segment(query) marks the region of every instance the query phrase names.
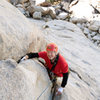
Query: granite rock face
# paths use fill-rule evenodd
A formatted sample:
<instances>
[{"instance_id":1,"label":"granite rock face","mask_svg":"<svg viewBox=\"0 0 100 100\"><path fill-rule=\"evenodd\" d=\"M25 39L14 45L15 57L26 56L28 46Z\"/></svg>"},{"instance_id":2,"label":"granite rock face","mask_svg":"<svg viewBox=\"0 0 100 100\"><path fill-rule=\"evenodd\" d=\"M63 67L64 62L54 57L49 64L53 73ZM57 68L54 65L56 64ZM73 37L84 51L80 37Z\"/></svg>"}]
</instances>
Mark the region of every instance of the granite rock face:
<instances>
[{"instance_id":1,"label":"granite rock face","mask_svg":"<svg viewBox=\"0 0 100 100\"><path fill-rule=\"evenodd\" d=\"M42 41L44 41L42 36L40 35L41 33L37 27L33 24L31 24L21 12L9 3L7 1L3 0L1 0L0 3L1 7L0 5L0 20L1 18L0 23L0 59L3 59L12 58L16 60L18 60L21 56L25 55L29 50L30 52L30 49L33 51L38 51L41 47L38 46L41 45ZM31 49L32 48L36 48L35 49Z\"/></svg>"},{"instance_id":2,"label":"granite rock face","mask_svg":"<svg viewBox=\"0 0 100 100\"><path fill-rule=\"evenodd\" d=\"M17 64L14 60L10 59L6 60L4 60L0 61L0 100L36 100L40 95L45 88L50 84L51 84L51 83L48 76L47 77L47 73L45 69L45 68L35 61L30 60L28 61L24 61L19 64ZM50 91L51 85L50 85L45 94L46 95L41 96L41 100L48 100L50 97Z\"/></svg>"}]
</instances>

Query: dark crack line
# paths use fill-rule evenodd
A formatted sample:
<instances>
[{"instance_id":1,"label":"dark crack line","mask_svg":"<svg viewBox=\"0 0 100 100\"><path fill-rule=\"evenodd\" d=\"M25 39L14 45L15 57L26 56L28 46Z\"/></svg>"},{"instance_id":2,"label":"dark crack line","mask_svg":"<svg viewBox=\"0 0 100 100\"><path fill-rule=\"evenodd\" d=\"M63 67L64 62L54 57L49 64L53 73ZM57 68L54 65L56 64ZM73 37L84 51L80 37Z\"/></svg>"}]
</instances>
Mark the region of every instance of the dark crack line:
<instances>
[{"instance_id":1,"label":"dark crack line","mask_svg":"<svg viewBox=\"0 0 100 100\"><path fill-rule=\"evenodd\" d=\"M79 73L74 70L70 68L69 69L70 71L76 74L79 78L80 79L85 82L89 87L90 85L90 84L84 80L83 79L79 74L77 74Z\"/></svg>"},{"instance_id":2,"label":"dark crack line","mask_svg":"<svg viewBox=\"0 0 100 100\"><path fill-rule=\"evenodd\" d=\"M77 74L77 75L82 81L82 77L74 70L70 68L69 69L70 71L76 74Z\"/></svg>"}]
</instances>

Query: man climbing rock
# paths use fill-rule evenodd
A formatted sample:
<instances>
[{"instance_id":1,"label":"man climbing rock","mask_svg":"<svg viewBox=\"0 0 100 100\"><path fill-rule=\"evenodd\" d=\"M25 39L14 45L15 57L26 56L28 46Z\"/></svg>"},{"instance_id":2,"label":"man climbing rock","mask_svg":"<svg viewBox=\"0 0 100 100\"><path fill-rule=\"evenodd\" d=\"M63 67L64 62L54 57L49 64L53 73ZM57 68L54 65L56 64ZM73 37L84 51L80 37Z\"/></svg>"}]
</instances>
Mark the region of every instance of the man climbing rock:
<instances>
[{"instance_id":1,"label":"man climbing rock","mask_svg":"<svg viewBox=\"0 0 100 100\"><path fill-rule=\"evenodd\" d=\"M62 94L63 90L67 83L69 71L68 73L68 65L66 61L63 56L59 53L58 52L58 48L56 44L52 43L51 43L47 45L46 50L47 51L44 51L36 53L29 53L21 59L21 61L24 60L33 58L37 57L38 59L39 57L45 60L45 64L47 69L48 69L49 75L52 81L53 78L54 76L57 80L58 77L63 77L62 80L62 82L59 88L57 88L56 93L56 95L58 95ZM52 76L53 74L53 77Z\"/></svg>"}]
</instances>

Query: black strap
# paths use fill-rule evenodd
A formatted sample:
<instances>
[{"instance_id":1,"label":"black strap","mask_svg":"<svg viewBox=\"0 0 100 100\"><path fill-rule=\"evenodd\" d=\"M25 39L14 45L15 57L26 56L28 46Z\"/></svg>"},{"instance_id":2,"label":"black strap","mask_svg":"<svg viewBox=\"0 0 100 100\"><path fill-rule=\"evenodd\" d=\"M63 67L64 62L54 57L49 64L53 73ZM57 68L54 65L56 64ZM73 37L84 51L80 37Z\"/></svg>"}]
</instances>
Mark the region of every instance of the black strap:
<instances>
[{"instance_id":1,"label":"black strap","mask_svg":"<svg viewBox=\"0 0 100 100\"><path fill-rule=\"evenodd\" d=\"M55 67L57 64L59 58L59 54L57 54L56 58L52 67L50 71L53 71Z\"/></svg>"}]
</instances>

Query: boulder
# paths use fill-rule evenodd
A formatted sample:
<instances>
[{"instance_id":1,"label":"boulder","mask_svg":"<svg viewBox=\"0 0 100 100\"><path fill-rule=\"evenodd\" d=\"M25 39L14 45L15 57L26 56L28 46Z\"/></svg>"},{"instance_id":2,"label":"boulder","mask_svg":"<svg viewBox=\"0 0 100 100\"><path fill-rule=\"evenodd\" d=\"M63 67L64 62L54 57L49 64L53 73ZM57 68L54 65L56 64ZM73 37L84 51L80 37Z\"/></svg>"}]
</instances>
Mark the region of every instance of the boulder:
<instances>
[{"instance_id":1,"label":"boulder","mask_svg":"<svg viewBox=\"0 0 100 100\"><path fill-rule=\"evenodd\" d=\"M47 73L45 69L45 68L35 61L29 60L30 61L25 61L19 64L17 64L14 60L10 59L6 60L0 61L0 100L36 100L38 98L45 88L47 88L46 92L40 97L41 99L42 100L49 100L50 96L50 91L51 85L52 85L50 81ZM49 86L47 89L48 84Z\"/></svg>"},{"instance_id":2,"label":"boulder","mask_svg":"<svg viewBox=\"0 0 100 100\"><path fill-rule=\"evenodd\" d=\"M43 2L37 5L44 7L49 7L53 5L49 2L47 1Z\"/></svg>"},{"instance_id":3,"label":"boulder","mask_svg":"<svg viewBox=\"0 0 100 100\"><path fill-rule=\"evenodd\" d=\"M52 7L46 7L36 6L32 6L28 8L28 10L31 14L35 12L41 12L43 16L44 15L50 15L53 19L57 17L56 16L55 9Z\"/></svg>"},{"instance_id":4,"label":"boulder","mask_svg":"<svg viewBox=\"0 0 100 100\"><path fill-rule=\"evenodd\" d=\"M33 100L35 97L36 96L32 94L35 94L35 87L34 87L36 80L36 73L37 72L33 73L32 72L27 70L23 67L19 66L21 67L17 67L17 63L13 60L8 60L4 61L0 61L0 74L1 72L0 77L0 99L3 100L10 100L8 99L17 100Z\"/></svg>"},{"instance_id":5,"label":"boulder","mask_svg":"<svg viewBox=\"0 0 100 100\"><path fill-rule=\"evenodd\" d=\"M42 13L40 12L34 12L33 14L33 18L37 19L41 19L42 17Z\"/></svg>"},{"instance_id":6,"label":"boulder","mask_svg":"<svg viewBox=\"0 0 100 100\"><path fill-rule=\"evenodd\" d=\"M94 36L98 33L95 32L91 32L91 36Z\"/></svg>"},{"instance_id":7,"label":"boulder","mask_svg":"<svg viewBox=\"0 0 100 100\"><path fill-rule=\"evenodd\" d=\"M22 5L24 2L28 2L30 0L9 0L11 4L16 5L21 3Z\"/></svg>"},{"instance_id":8,"label":"boulder","mask_svg":"<svg viewBox=\"0 0 100 100\"><path fill-rule=\"evenodd\" d=\"M69 6L73 0L61 0L61 4L60 4L64 10L69 10Z\"/></svg>"},{"instance_id":9,"label":"boulder","mask_svg":"<svg viewBox=\"0 0 100 100\"><path fill-rule=\"evenodd\" d=\"M93 40L97 40L100 41L100 35L98 34L94 36L93 39Z\"/></svg>"},{"instance_id":10,"label":"boulder","mask_svg":"<svg viewBox=\"0 0 100 100\"><path fill-rule=\"evenodd\" d=\"M56 17L56 13L54 8L53 7L49 7L49 13L48 14L52 17L50 18L55 19Z\"/></svg>"},{"instance_id":11,"label":"boulder","mask_svg":"<svg viewBox=\"0 0 100 100\"><path fill-rule=\"evenodd\" d=\"M6 0L12 3L14 5L21 3L22 4L29 1L31 4L32 5L38 5L46 1L44 0Z\"/></svg>"},{"instance_id":12,"label":"boulder","mask_svg":"<svg viewBox=\"0 0 100 100\"><path fill-rule=\"evenodd\" d=\"M2 7L0 9L0 15L1 13L0 20L1 18L0 23L0 48L1 52L0 53L0 59L14 58L12 59L18 60L21 56L25 55L29 50L29 52L32 51L37 51L44 47L43 45L41 48L41 43L45 40L43 38L40 34L42 33L39 30L34 24L31 24L21 12L9 3L8 2L4 0L0 0L0 4ZM39 35L38 33L40 33ZM42 39L43 41L41 41Z\"/></svg>"},{"instance_id":13,"label":"boulder","mask_svg":"<svg viewBox=\"0 0 100 100\"><path fill-rule=\"evenodd\" d=\"M22 12L24 16L26 12L22 4L19 4L15 6L21 11L21 14Z\"/></svg>"},{"instance_id":14,"label":"boulder","mask_svg":"<svg viewBox=\"0 0 100 100\"><path fill-rule=\"evenodd\" d=\"M33 6L36 4L36 0L29 0L29 1L32 7Z\"/></svg>"},{"instance_id":15,"label":"boulder","mask_svg":"<svg viewBox=\"0 0 100 100\"><path fill-rule=\"evenodd\" d=\"M23 8L23 5L21 4L17 4L16 7L18 8L19 7Z\"/></svg>"},{"instance_id":16,"label":"boulder","mask_svg":"<svg viewBox=\"0 0 100 100\"><path fill-rule=\"evenodd\" d=\"M80 24L87 22L87 19L85 18L79 18L74 16L70 18L70 22L75 23L82 23Z\"/></svg>"},{"instance_id":17,"label":"boulder","mask_svg":"<svg viewBox=\"0 0 100 100\"><path fill-rule=\"evenodd\" d=\"M32 16L35 11L33 6L28 6L26 10L28 11L31 16Z\"/></svg>"},{"instance_id":18,"label":"boulder","mask_svg":"<svg viewBox=\"0 0 100 100\"><path fill-rule=\"evenodd\" d=\"M63 20L67 18L68 17L68 13L63 12L61 13L57 16L57 19Z\"/></svg>"},{"instance_id":19,"label":"boulder","mask_svg":"<svg viewBox=\"0 0 100 100\"><path fill-rule=\"evenodd\" d=\"M88 35L89 33L90 35L90 30L88 28L84 28L84 34Z\"/></svg>"},{"instance_id":20,"label":"boulder","mask_svg":"<svg viewBox=\"0 0 100 100\"><path fill-rule=\"evenodd\" d=\"M34 84L35 90L35 94L34 92L35 99L33 100L38 100L36 99L40 96L39 100L40 99L43 100L47 99L45 100L49 100L51 96L51 90L52 84L49 78L46 68L40 63L36 60L35 59L33 60L27 60L22 62L17 66L23 67L29 71L30 71L35 74L33 77L33 78L36 77L36 81L34 81L35 85ZM44 92L42 95L43 90Z\"/></svg>"},{"instance_id":21,"label":"boulder","mask_svg":"<svg viewBox=\"0 0 100 100\"><path fill-rule=\"evenodd\" d=\"M95 31L99 30L100 26L100 21L99 21L93 20L95 21L91 21L90 24L89 29L93 31Z\"/></svg>"},{"instance_id":22,"label":"boulder","mask_svg":"<svg viewBox=\"0 0 100 100\"><path fill-rule=\"evenodd\" d=\"M82 29L82 24L80 23L75 24L81 29Z\"/></svg>"}]
</instances>

